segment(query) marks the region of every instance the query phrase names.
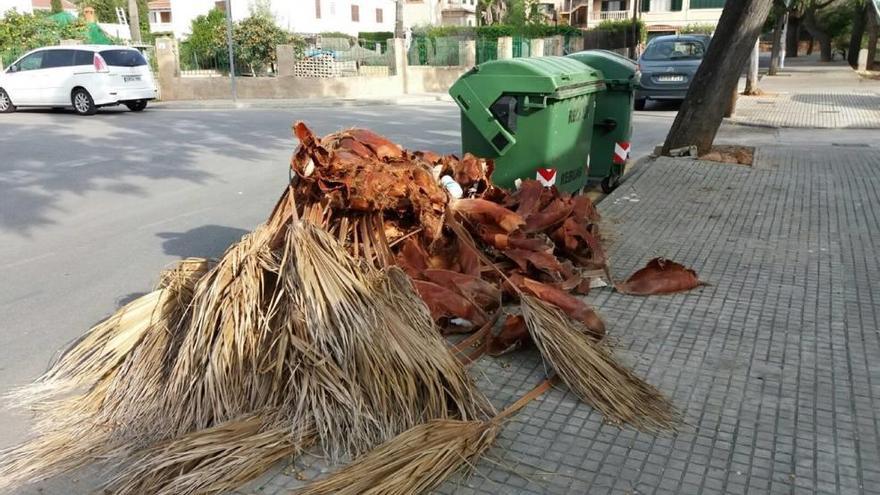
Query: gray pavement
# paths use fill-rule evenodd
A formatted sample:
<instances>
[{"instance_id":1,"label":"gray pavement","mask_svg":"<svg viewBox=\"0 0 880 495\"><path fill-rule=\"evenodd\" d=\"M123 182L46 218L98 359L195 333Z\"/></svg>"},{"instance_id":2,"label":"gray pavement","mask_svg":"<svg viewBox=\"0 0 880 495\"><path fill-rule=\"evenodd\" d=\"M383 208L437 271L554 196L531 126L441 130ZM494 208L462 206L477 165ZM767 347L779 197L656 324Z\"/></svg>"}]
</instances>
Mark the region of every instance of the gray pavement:
<instances>
[{"instance_id":1,"label":"gray pavement","mask_svg":"<svg viewBox=\"0 0 880 495\"><path fill-rule=\"evenodd\" d=\"M861 78L844 61L823 63L815 55L788 59L784 71L776 76L763 76L758 86L765 94L758 96L743 96L738 99L735 114L730 120L736 123L761 126L791 128L841 128L880 129L880 81Z\"/></svg>"}]
</instances>

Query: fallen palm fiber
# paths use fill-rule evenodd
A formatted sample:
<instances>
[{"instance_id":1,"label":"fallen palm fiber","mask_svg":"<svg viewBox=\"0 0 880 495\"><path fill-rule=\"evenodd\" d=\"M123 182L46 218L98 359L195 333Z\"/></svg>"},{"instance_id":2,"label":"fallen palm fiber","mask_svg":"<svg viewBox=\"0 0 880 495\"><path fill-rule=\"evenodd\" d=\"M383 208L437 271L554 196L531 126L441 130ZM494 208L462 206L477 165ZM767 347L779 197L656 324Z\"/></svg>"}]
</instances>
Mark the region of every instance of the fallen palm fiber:
<instances>
[{"instance_id":1,"label":"fallen palm fiber","mask_svg":"<svg viewBox=\"0 0 880 495\"><path fill-rule=\"evenodd\" d=\"M555 382L555 378L549 378L490 420L476 421L435 420L415 427L403 433L326 478L315 481L295 493L299 495L404 495L424 493L434 488L464 466L471 469L475 463L494 443L506 420L549 389Z\"/></svg>"},{"instance_id":2,"label":"fallen palm fiber","mask_svg":"<svg viewBox=\"0 0 880 495\"><path fill-rule=\"evenodd\" d=\"M637 271L624 282L615 284L615 289L619 292L630 295L637 295L641 296L663 294L669 294L691 290L706 284L699 280L696 272L676 262L663 258L654 258L648 262L645 267Z\"/></svg>"},{"instance_id":3,"label":"fallen palm fiber","mask_svg":"<svg viewBox=\"0 0 880 495\"><path fill-rule=\"evenodd\" d=\"M630 370L619 364L603 344L595 342L561 311L529 295L522 295L523 316L530 333L546 362L550 363L564 383L580 398L600 410L609 421L619 424L628 423L645 430L659 430L672 428L678 421L674 407L659 391L633 374Z\"/></svg>"},{"instance_id":4,"label":"fallen palm fiber","mask_svg":"<svg viewBox=\"0 0 880 495\"><path fill-rule=\"evenodd\" d=\"M353 258L326 232L297 220L278 221L287 209L278 208L268 222L228 250L225 256L196 283L186 304L170 312L157 305L154 314L164 317L173 314L177 322L150 323L139 343L124 353L124 357L88 389L66 398L37 401L37 438L4 453L0 465L0 484L9 488L113 457L124 470L113 482L113 490L124 493L216 493L254 477L279 457L314 445L330 457L357 456L419 424L434 420L483 421L493 412L434 328L429 312L398 268L378 269ZM171 299L182 302L189 291Z\"/></svg>"}]
</instances>

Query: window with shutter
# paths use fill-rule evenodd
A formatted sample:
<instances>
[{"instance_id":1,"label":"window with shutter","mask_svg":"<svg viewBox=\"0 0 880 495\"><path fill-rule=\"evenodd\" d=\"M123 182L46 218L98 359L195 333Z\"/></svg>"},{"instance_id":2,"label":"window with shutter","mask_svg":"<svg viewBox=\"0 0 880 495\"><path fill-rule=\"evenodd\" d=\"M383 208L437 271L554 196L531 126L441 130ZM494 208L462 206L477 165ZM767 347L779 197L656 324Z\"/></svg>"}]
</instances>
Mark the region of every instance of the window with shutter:
<instances>
[{"instance_id":1,"label":"window with shutter","mask_svg":"<svg viewBox=\"0 0 880 495\"><path fill-rule=\"evenodd\" d=\"M321 16L321 0L315 0L315 18L320 20Z\"/></svg>"},{"instance_id":2,"label":"window with shutter","mask_svg":"<svg viewBox=\"0 0 880 495\"><path fill-rule=\"evenodd\" d=\"M383 10L384 9L378 8L376 10L376 23L380 24L384 22L383 19L384 15Z\"/></svg>"},{"instance_id":3,"label":"window with shutter","mask_svg":"<svg viewBox=\"0 0 880 495\"><path fill-rule=\"evenodd\" d=\"M351 8L351 18L352 22L359 22L359 6L352 3Z\"/></svg>"}]
</instances>

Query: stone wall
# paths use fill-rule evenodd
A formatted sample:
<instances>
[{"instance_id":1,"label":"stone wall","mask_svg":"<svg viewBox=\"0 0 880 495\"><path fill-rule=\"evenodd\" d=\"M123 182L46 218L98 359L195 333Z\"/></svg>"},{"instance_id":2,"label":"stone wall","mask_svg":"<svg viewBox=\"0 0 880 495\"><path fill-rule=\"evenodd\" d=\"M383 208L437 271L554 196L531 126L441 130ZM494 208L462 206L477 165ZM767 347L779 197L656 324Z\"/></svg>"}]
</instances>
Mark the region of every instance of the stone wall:
<instances>
[{"instance_id":1,"label":"stone wall","mask_svg":"<svg viewBox=\"0 0 880 495\"><path fill-rule=\"evenodd\" d=\"M440 67L436 66L408 66L403 55L403 40L389 40L394 42L396 56L389 67L364 67L366 75L319 78L296 77L293 65L297 62L289 55L292 51L285 46L279 46L278 77L236 77L237 98L246 99L358 98L382 98L421 93L445 93L454 82L476 62L476 47L473 41L462 42L461 66ZM158 81L162 100L200 100L229 99L231 94L231 82L229 77L219 76L204 77L194 76L181 76L176 42L169 38L158 38L156 42L156 54L159 73ZM510 38L499 40L499 54L509 58ZM543 47L535 52L543 54ZM536 44L543 45L543 40Z\"/></svg>"}]
</instances>

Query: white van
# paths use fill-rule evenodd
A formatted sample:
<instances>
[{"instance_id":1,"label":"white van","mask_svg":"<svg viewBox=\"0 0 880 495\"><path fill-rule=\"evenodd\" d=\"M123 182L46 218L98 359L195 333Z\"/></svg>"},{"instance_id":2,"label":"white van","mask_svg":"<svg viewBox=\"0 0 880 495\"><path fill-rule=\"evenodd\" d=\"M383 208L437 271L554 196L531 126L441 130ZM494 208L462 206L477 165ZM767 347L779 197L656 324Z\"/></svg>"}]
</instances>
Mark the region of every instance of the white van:
<instances>
[{"instance_id":1,"label":"white van","mask_svg":"<svg viewBox=\"0 0 880 495\"><path fill-rule=\"evenodd\" d=\"M76 113L83 115L94 115L98 107L121 104L136 112L144 110L148 101L157 98L158 91L146 60L140 52L130 47L103 45L77 45L71 46L42 48L29 52L17 60L0 74L0 113L14 112L17 107L35 106L64 107L72 106Z\"/></svg>"}]
</instances>

